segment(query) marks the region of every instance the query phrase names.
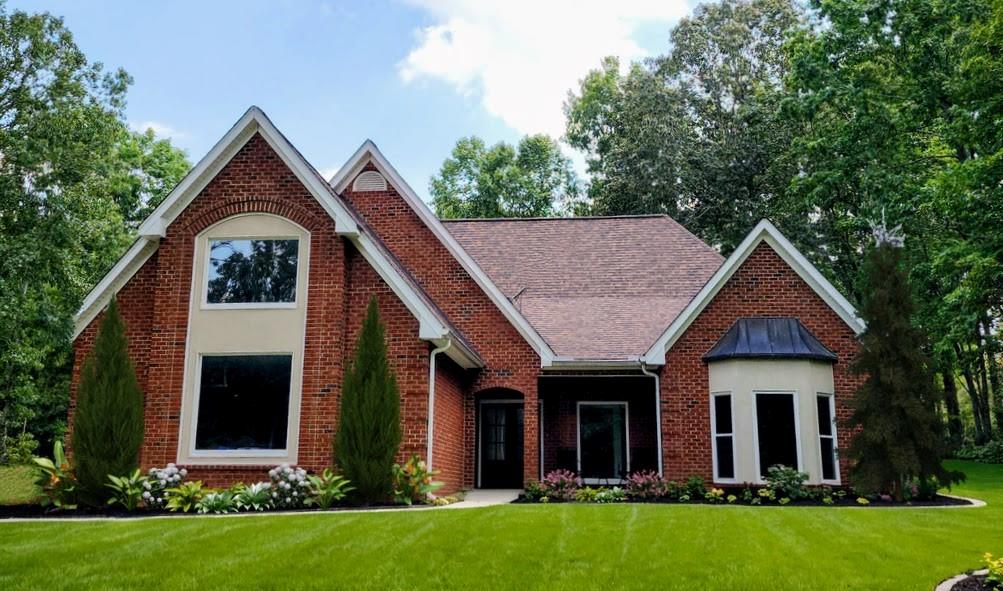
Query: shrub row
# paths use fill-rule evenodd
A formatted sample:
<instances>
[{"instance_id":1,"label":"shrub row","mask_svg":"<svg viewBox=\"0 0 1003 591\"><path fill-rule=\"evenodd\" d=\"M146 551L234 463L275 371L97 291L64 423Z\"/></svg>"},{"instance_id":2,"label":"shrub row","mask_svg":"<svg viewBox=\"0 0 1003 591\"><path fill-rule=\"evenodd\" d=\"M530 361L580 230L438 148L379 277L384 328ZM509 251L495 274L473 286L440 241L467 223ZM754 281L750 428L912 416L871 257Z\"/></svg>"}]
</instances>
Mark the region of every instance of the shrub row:
<instances>
[{"instance_id":1,"label":"shrub row","mask_svg":"<svg viewBox=\"0 0 1003 591\"><path fill-rule=\"evenodd\" d=\"M998 439L989 442L981 446L967 446L962 448L955 452L955 457L959 459L974 461L984 463L988 463L1003 464L1003 439Z\"/></svg>"},{"instance_id":2,"label":"shrub row","mask_svg":"<svg viewBox=\"0 0 1003 591\"><path fill-rule=\"evenodd\" d=\"M854 502L863 506L877 500L890 502L891 498L886 495L857 495L851 488L835 489L828 486L810 487L805 484L809 476L795 469L777 465L770 468L764 486L741 486L727 489L709 488L701 476L692 476L682 483L665 480L654 471L642 471L631 474L622 485L609 488L585 486L581 477L568 470L551 471L541 482L529 482L525 490L524 500L531 502L558 502L607 503L628 501L637 502L696 502L758 505L773 504L785 505L800 502L830 505ZM936 486L924 487L913 481L907 487L907 500L926 500L936 495Z\"/></svg>"},{"instance_id":3,"label":"shrub row","mask_svg":"<svg viewBox=\"0 0 1003 591\"><path fill-rule=\"evenodd\" d=\"M282 464L268 471L269 480L250 484L238 483L226 489L206 488L201 481L187 481L187 469L169 463L165 468L151 468L146 475L137 469L126 475L108 475L105 487L110 493L106 504L130 512L137 510L210 513L222 514L243 511L263 511L275 509L302 509L309 508L328 509L351 500L347 497L354 489L349 480L327 468L318 474L310 474L303 468ZM57 441L53 459L35 458L39 485L45 494L43 504L61 509L75 509L79 500L77 479L63 452L61 444ZM434 499L431 494L443 484L431 480L434 475L416 455L402 465L393 465L394 502L407 505L435 501L439 504L446 504L456 498Z\"/></svg>"}]
</instances>

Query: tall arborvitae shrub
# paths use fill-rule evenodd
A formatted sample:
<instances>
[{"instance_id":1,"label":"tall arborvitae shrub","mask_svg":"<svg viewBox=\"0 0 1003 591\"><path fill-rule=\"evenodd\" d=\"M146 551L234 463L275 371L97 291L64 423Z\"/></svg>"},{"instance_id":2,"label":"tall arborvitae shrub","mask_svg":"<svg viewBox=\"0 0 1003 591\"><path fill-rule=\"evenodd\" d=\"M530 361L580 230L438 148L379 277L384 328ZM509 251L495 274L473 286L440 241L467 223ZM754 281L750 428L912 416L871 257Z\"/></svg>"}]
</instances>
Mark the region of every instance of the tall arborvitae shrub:
<instances>
[{"instance_id":1,"label":"tall arborvitae shrub","mask_svg":"<svg viewBox=\"0 0 1003 591\"><path fill-rule=\"evenodd\" d=\"M388 364L384 332L375 297L370 302L357 344L353 361L347 372L343 385L339 426L335 446L335 458L341 472L355 487L354 496L357 501L365 503L385 502L393 490L392 470L401 439L400 414L400 395L394 372Z\"/></svg>"},{"instance_id":2,"label":"tall arborvitae shrub","mask_svg":"<svg viewBox=\"0 0 1003 591\"><path fill-rule=\"evenodd\" d=\"M95 505L103 505L108 496L106 486L109 475L127 475L138 467L140 449L144 432L143 396L138 384L133 366L128 356L124 321L118 311L116 301L112 300L106 311L92 350L83 364L77 391L77 403L73 418L72 440L73 462L79 484L78 491L82 502Z\"/></svg>"},{"instance_id":3,"label":"tall arborvitae shrub","mask_svg":"<svg viewBox=\"0 0 1003 591\"><path fill-rule=\"evenodd\" d=\"M910 288L901 260L901 241L880 227L877 243L865 257L862 280L862 303L859 313L868 326L861 338L861 348L853 369L866 378L850 402L852 413L848 423L852 428L859 428L853 437L848 451L851 462L850 478L858 489L875 492L887 492L901 502L906 481L915 478L927 483L934 477L942 484L950 485L964 477L960 473L947 471L942 464L945 442L943 424L936 410L939 395L929 363L923 351L926 336L912 323L913 303Z\"/></svg>"}]
</instances>

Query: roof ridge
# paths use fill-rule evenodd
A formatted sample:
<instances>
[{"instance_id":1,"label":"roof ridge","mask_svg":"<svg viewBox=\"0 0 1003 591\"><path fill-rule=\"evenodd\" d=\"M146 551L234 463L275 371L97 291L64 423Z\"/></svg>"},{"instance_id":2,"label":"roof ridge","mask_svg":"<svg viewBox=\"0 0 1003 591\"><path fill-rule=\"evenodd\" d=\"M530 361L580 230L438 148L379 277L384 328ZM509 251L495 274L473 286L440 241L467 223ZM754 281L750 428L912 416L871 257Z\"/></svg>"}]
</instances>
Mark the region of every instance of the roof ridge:
<instances>
[{"instance_id":1,"label":"roof ridge","mask_svg":"<svg viewBox=\"0 0 1003 591\"><path fill-rule=\"evenodd\" d=\"M599 216L567 216L561 217L555 216L545 217L541 216L533 217L508 217L486 218L440 218L441 223L468 222L504 222L527 221L581 221L622 219L653 218L660 218L673 219L666 214L619 214L621 215Z\"/></svg>"}]
</instances>

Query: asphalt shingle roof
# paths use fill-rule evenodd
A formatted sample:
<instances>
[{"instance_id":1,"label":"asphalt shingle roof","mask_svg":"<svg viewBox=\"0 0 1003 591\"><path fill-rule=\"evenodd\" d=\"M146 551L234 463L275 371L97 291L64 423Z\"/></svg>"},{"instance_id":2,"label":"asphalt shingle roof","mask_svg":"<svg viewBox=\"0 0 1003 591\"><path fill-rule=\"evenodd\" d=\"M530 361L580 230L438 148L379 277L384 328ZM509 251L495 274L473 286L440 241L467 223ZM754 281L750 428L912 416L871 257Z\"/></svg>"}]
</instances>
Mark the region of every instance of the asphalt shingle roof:
<instances>
[{"instance_id":1,"label":"asphalt shingle roof","mask_svg":"<svg viewBox=\"0 0 1003 591\"><path fill-rule=\"evenodd\" d=\"M639 216L473 220L442 220L448 230L559 355L579 359L611 360L632 358L643 354L705 284L724 261L721 255L666 215Z\"/></svg>"}]
</instances>

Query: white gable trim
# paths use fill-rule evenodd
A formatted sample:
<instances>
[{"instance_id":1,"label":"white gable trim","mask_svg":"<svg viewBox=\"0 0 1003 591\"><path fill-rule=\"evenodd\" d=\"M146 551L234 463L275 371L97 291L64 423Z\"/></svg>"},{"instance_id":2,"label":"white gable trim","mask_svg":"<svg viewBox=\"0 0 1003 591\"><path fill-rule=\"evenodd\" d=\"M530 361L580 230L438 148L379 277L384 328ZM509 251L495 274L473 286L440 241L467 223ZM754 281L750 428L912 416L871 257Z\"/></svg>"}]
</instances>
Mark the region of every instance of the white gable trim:
<instances>
[{"instance_id":1,"label":"white gable trim","mask_svg":"<svg viewBox=\"0 0 1003 591\"><path fill-rule=\"evenodd\" d=\"M75 319L74 339L86 328L114 296L135 274L156 250L168 227L222 169L255 133L259 133L334 220L336 232L351 240L369 263L419 322L419 338L434 342L454 336L430 306L402 276L370 238L360 233L357 220L301 155L275 127L260 109L252 106L228 132L174 189L139 227L140 237L88 295ZM475 352L465 349L456 337L457 345L450 356L463 367L477 367L482 365Z\"/></svg>"},{"instance_id":2,"label":"white gable trim","mask_svg":"<svg viewBox=\"0 0 1003 591\"><path fill-rule=\"evenodd\" d=\"M826 303L857 334L864 332L865 326L852 305L793 245L770 221L764 219L751 231L731 255L645 354L642 360L651 365L664 365L666 353L719 292L760 243L766 242Z\"/></svg>"},{"instance_id":3,"label":"white gable trim","mask_svg":"<svg viewBox=\"0 0 1003 591\"><path fill-rule=\"evenodd\" d=\"M165 236L166 229L245 144L255 133L259 133L300 181L314 196L335 221L337 232L343 234L358 234L358 228L354 218L343 205L333 198L319 177L259 108L253 105L195 166L154 211L139 227L139 236L157 238Z\"/></svg>"},{"instance_id":4,"label":"white gable trim","mask_svg":"<svg viewBox=\"0 0 1003 591\"><path fill-rule=\"evenodd\" d=\"M370 160L398 191L411 208L464 269L468 274L537 353L540 357L542 368L551 366L556 355L549 345L535 329L448 231L428 206L403 179L371 140L366 140L334 176L330 182L336 193L341 193Z\"/></svg>"}]
</instances>

